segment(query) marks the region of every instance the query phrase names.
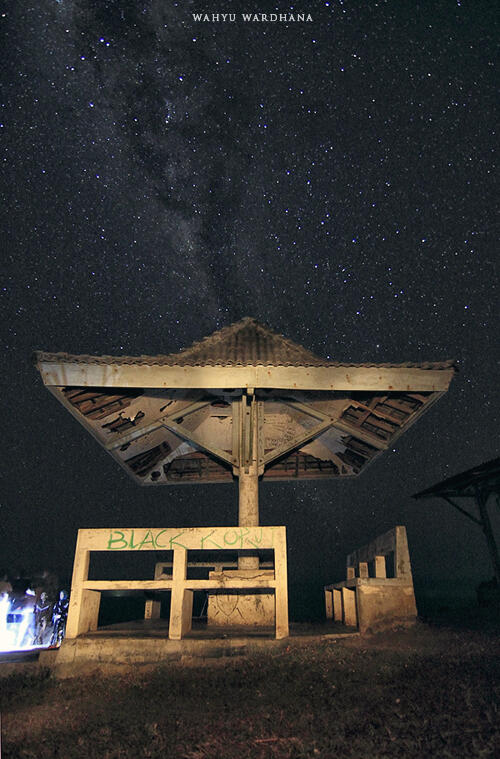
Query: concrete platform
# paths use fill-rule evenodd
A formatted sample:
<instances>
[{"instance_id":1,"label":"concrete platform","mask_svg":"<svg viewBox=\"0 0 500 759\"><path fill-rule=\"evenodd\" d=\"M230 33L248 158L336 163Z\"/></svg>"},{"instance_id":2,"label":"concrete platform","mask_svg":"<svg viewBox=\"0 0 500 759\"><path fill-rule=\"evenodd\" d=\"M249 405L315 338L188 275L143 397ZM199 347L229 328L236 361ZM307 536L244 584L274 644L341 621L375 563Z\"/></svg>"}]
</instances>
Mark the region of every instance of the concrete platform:
<instances>
[{"instance_id":1,"label":"concrete platform","mask_svg":"<svg viewBox=\"0 0 500 759\"><path fill-rule=\"evenodd\" d=\"M291 624L289 638L278 640L274 637L274 628L231 628L230 632L195 622L191 633L180 641L168 639L168 621L159 619L124 623L109 626L73 639L65 639L59 649L42 651L39 657L39 665L54 668L55 676L68 677L91 671L134 665L156 665L170 661L184 661L240 656L257 651L271 651L308 645L314 642L358 636L358 631L334 624Z\"/></svg>"}]
</instances>

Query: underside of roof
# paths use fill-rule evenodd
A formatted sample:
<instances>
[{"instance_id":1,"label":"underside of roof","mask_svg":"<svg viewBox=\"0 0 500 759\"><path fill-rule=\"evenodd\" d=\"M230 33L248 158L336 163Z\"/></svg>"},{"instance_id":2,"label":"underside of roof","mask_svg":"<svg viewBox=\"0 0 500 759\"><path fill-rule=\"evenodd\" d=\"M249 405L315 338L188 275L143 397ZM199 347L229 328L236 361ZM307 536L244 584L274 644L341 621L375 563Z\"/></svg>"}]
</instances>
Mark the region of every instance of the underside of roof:
<instances>
[{"instance_id":1,"label":"underside of roof","mask_svg":"<svg viewBox=\"0 0 500 759\"><path fill-rule=\"evenodd\" d=\"M238 456L233 435L234 404L240 401L241 391L199 394L192 391L112 389L77 387L52 388L58 399L139 484L169 484L231 481ZM353 476L359 474L381 453L392 446L398 438L442 393L331 393L297 392L285 396L278 391L257 392L263 460L263 476L265 480L300 479Z\"/></svg>"},{"instance_id":2,"label":"underside of roof","mask_svg":"<svg viewBox=\"0 0 500 759\"><path fill-rule=\"evenodd\" d=\"M432 497L464 497L466 498L475 497L478 491L489 493L495 492L500 494L500 458L496 458L440 482L427 489L412 496L417 499Z\"/></svg>"}]
</instances>

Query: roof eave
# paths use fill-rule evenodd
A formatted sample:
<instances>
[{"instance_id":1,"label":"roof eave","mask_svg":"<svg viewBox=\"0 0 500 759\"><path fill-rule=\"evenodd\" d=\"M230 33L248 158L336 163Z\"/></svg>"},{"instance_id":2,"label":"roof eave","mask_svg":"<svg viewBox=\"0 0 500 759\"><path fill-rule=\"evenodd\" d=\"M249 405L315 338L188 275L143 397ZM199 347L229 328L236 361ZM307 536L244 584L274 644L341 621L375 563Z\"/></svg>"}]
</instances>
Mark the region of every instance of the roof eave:
<instances>
[{"instance_id":1,"label":"roof eave","mask_svg":"<svg viewBox=\"0 0 500 759\"><path fill-rule=\"evenodd\" d=\"M417 493L412 496L416 500L433 497L472 497L466 490L471 487L473 495L476 488L481 489L497 484L500 477L500 458L497 458L450 477L424 490Z\"/></svg>"},{"instance_id":2,"label":"roof eave","mask_svg":"<svg viewBox=\"0 0 500 759\"><path fill-rule=\"evenodd\" d=\"M155 363L119 363L119 359L107 362L92 361L92 357L72 357L61 355L38 353L36 364L46 387L68 386L85 387L127 387L167 389L248 388L341 391L365 391L446 392L455 371L451 363L437 365L445 368L422 368L417 366L343 365L319 366L197 366L163 365Z\"/></svg>"}]
</instances>

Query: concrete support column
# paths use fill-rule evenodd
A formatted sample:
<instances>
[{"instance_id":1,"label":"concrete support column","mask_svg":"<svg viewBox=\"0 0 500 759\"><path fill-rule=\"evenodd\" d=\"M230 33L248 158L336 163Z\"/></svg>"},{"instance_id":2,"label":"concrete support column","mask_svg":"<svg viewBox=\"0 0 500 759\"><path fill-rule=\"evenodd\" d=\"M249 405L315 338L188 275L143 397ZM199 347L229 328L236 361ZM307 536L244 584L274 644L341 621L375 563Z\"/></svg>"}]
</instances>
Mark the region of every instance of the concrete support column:
<instances>
[{"instance_id":1,"label":"concrete support column","mask_svg":"<svg viewBox=\"0 0 500 759\"><path fill-rule=\"evenodd\" d=\"M251 467L256 471L250 471L246 473L241 468L239 478L239 526L247 527L258 526L259 522L258 480L258 475L256 467ZM238 569L259 569L259 561L258 556L240 556L238 560Z\"/></svg>"},{"instance_id":2,"label":"concrete support column","mask_svg":"<svg viewBox=\"0 0 500 759\"><path fill-rule=\"evenodd\" d=\"M240 526L259 526L258 477L257 471L246 473L240 470L239 481L239 505L238 514Z\"/></svg>"},{"instance_id":3,"label":"concrete support column","mask_svg":"<svg viewBox=\"0 0 500 759\"><path fill-rule=\"evenodd\" d=\"M239 526L246 527L259 526L258 470L258 451L257 406L253 392L242 397L240 416L240 448L239 455L240 459L239 476ZM259 569L259 556L239 556L238 563L238 569Z\"/></svg>"}]
</instances>

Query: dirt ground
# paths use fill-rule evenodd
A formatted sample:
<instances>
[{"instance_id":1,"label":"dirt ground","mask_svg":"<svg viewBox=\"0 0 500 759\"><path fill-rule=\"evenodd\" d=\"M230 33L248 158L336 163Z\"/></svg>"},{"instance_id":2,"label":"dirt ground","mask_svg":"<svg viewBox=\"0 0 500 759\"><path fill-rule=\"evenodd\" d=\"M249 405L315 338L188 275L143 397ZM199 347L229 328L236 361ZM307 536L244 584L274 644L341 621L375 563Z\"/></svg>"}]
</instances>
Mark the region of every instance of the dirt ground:
<instances>
[{"instance_id":1,"label":"dirt ground","mask_svg":"<svg viewBox=\"0 0 500 759\"><path fill-rule=\"evenodd\" d=\"M277 651L227 659L193 660L146 668L136 667L110 677L89 669L88 676L55 681L47 671L27 667L0 679L0 705L2 712L2 759L46 759L50 757L98 759L152 758L193 759L295 759L310 757L361 759L435 757L492 759L500 755L500 639L498 635L419 624L413 628L342 640L327 639L305 648L289 646Z\"/></svg>"}]
</instances>

